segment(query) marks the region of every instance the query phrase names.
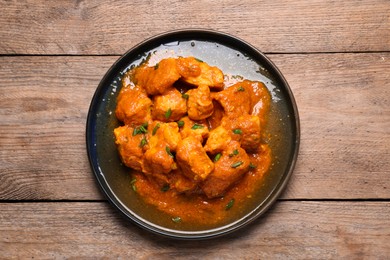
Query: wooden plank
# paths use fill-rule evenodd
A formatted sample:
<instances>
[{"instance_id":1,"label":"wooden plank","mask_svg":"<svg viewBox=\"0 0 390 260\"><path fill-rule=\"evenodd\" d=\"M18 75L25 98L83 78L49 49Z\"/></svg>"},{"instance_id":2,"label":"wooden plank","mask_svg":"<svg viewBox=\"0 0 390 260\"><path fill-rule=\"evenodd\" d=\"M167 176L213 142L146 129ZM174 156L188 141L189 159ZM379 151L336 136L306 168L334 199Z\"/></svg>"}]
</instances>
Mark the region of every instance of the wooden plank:
<instances>
[{"instance_id":1,"label":"wooden plank","mask_svg":"<svg viewBox=\"0 0 390 260\"><path fill-rule=\"evenodd\" d=\"M123 257L135 259L213 259L217 258L232 259L272 259L277 258L308 259L386 259L390 253L390 225L387 219L390 214L390 202L299 202L288 201L277 203L265 216L242 230L221 238L202 241L177 241L150 234L125 220L106 203L0 203L1 212L0 217L0 254L5 259L35 258L117 258Z\"/></svg>"},{"instance_id":2,"label":"wooden plank","mask_svg":"<svg viewBox=\"0 0 390 260\"><path fill-rule=\"evenodd\" d=\"M117 57L95 58L91 57L2 57L0 66L1 94L0 158L2 163L0 167L1 191L0 199L102 199L94 182L87 157L85 139L86 118L93 94L100 80Z\"/></svg>"},{"instance_id":3,"label":"wooden plank","mask_svg":"<svg viewBox=\"0 0 390 260\"><path fill-rule=\"evenodd\" d=\"M161 0L147 1L99 1L95 0L81 1L56 1L0 1L1 16L0 21L0 54L121 54L144 39L163 32L181 28L204 28L218 30L235 35L251 43L265 52L289 53L294 52L343 52L390 51L390 6L387 0L365 0L331 1L314 0L309 2L304 0L293 1L289 0L263 1L250 0L244 1L227 0L217 1L165 1Z\"/></svg>"},{"instance_id":4,"label":"wooden plank","mask_svg":"<svg viewBox=\"0 0 390 260\"><path fill-rule=\"evenodd\" d=\"M317 55L306 55L272 56L273 60L285 75L295 95L301 119L301 145L298 163L285 197L304 198L340 198L390 198L390 181L388 177L390 173L390 139L390 54L377 54L364 54L342 55L335 54Z\"/></svg>"},{"instance_id":5,"label":"wooden plank","mask_svg":"<svg viewBox=\"0 0 390 260\"><path fill-rule=\"evenodd\" d=\"M302 139L297 166L283 198L287 199L390 198L390 161L385 159L390 157L390 76L390 53L364 54L269 55L271 59L278 65L288 80L295 95L300 110ZM118 57L0 57L0 200L71 200L102 199L90 170L85 147L85 125L89 104L98 83L106 71Z\"/></svg>"}]
</instances>

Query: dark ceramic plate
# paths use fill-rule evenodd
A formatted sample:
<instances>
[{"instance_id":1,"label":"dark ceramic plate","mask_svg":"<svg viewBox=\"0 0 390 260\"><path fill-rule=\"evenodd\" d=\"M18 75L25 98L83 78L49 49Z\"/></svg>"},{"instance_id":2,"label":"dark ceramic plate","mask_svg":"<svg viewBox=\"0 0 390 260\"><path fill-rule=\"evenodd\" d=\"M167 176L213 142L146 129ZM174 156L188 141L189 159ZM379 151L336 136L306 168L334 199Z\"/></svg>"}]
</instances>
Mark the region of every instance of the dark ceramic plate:
<instances>
[{"instance_id":1,"label":"dark ceramic plate","mask_svg":"<svg viewBox=\"0 0 390 260\"><path fill-rule=\"evenodd\" d=\"M278 69L266 56L249 44L235 37L223 33L206 30L185 30L165 33L151 38L134 47L113 64L100 83L91 102L87 122L86 135L88 155L93 172L100 187L113 206L121 212L124 216L140 226L152 232L174 238L191 239L211 238L235 231L253 221L265 212L277 199L281 192L285 187L292 172L297 158L300 136L298 112L292 93L286 81ZM218 66L225 74L238 75L250 80L258 80L264 82L272 96L272 100L269 121L266 130L270 136L269 142L273 155L273 163L257 193L248 204L245 210L236 214L232 219L228 219L219 226L207 226L200 223L193 225L178 224L171 221L171 217L146 204L131 190L129 170L121 164L114 141L113 129L119 125L115 115L116 98L121 86L121 78L131 67L140 64L152 52L158 57L164 58L170 56L194 56L213 66Z\"/></svg>"}]
</instances>

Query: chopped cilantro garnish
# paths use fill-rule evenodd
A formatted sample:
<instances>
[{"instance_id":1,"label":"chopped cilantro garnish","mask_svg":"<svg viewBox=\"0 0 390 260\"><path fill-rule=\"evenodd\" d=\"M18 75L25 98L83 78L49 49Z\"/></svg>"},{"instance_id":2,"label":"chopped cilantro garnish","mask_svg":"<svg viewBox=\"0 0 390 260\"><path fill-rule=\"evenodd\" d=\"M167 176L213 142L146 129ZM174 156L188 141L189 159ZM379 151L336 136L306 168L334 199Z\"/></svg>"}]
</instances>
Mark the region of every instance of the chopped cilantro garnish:
<instances>
[{"instance_id":1,"label":"chopped cilantro garnish","mask_svg":"<svg viewBox=\"0 0 390 260\"><path fill-rule=\"evenodd\" d=\"M231 168L236 168L243 164L243 162L241 161L240 161L233 163L231 166Z\"/></svg>"}]
</instances>

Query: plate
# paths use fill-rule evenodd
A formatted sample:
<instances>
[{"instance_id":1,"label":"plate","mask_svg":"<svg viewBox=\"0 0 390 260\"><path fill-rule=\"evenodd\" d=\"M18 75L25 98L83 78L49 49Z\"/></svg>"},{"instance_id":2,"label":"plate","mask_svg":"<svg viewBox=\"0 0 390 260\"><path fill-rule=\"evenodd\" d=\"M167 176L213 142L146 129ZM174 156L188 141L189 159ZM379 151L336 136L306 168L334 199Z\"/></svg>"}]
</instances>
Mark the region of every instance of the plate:
<instances>
[{"instance_id":1,"label":"plate","mask_svg":"<svg viewBox=\"0 0 390 260\"><path fill-rule=\"evenodd\" d=\"M92 99L87 117L86 138L88 156L93 173L99 186L111 204L128 219L141 227L154 233L173 238L184 239L202 239L216 237L236 231L255 220L270 208L286 186L294 168L298 153L300 137L299 119L297 107L290 87L280 71L264 54L248 43L234 36L215 31L191 29L167 32L150 38L135 46L117 60L108 71L100 82ZM266 130L270 137L268 142L272 150L272 165L248 206L233 218L218 226L189 225L173 223L170 218L144 202L136 193L131 191L129 168L122 165L117 152L113 131L119 124L115 116L116 99L121 87L121 79L128 70L144 61L151 54L160 58L175 56L193 56L221 69L225 74L238 75L250 80L262 81L271 93L272 99L269 118Z\"/></svg>"}]
</instances>

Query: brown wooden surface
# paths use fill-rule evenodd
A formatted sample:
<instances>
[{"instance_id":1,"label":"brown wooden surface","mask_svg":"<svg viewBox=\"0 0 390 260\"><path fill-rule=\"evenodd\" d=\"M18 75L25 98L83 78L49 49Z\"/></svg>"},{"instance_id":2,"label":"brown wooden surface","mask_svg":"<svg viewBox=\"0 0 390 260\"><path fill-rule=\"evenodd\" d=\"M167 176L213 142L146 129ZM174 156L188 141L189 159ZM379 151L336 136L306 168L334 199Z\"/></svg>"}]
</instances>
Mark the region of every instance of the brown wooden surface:
<instances>
[{"instance_id":1,"label":"brown wooden surface","mask_svg":"<svg viewBox=\"0 0 390 260\"><path fill-rule=\"evenodd\" d=\"M150 1L82 1L56 1L29 1L1 1L0 8L2 15L0 19L0 38L3 42L0 46L0 53L14 54L122 54L132 46L145 39L161 32L181 28L208 28L231 33L248 41L265 52L316 52L363 51L390 51L389 8L388 0L345 1L301 0L280 0L266 1L250 0L242 1L230 0L214 1L210 0L196 1L166 1L162 0Z\"/></svg>"},{"instance_id":2,"label":"brown wooden surface","mask_svg":"<svg viewBox=\"0 0 390 260\"><path fill-rule=\"evenodd\" d=\"M109 258L132 257L144 259L166 258L199 259L313 258L382 259L390 256L390 84L390 2L386 0L338 1L169 1L28 1L0 1L0 258ZM169 240L149 234L123 219L108 204L97 187L89 166L85 147L85 127L89 104L99 81L118 56L147 37L178 28L206 28L223 31L240 37L267 53L269 58L278 66L288 81L296 99L301 119L301 147L296 168L286 190L273 208L264 216L242 231L216 240L183 242Z\"/></svg>"},{"instance_id":3,"label":"brown wooden surface","mask_svg":"<svg viewBox=\"0 0 390 260\"><path fill-rule=\"evenodd\" d=\"M172 259L265 259L275 258L338 259L342 257L346 259L374 258L387 259L390 248L388 241L390 227L383 222L390 214L390 202L299 202L283 201L278 203L263 217L240 231L215 240L197 241L181 241L168 239L147 233L122 218L105 203L12 203L0 204L2 211L0 217L1 242L0 253L4 258L28 258L32 256L39 259L46 258L69 258L78 257L93 259L99 258Z\"/></svg>"}]
</instances>

